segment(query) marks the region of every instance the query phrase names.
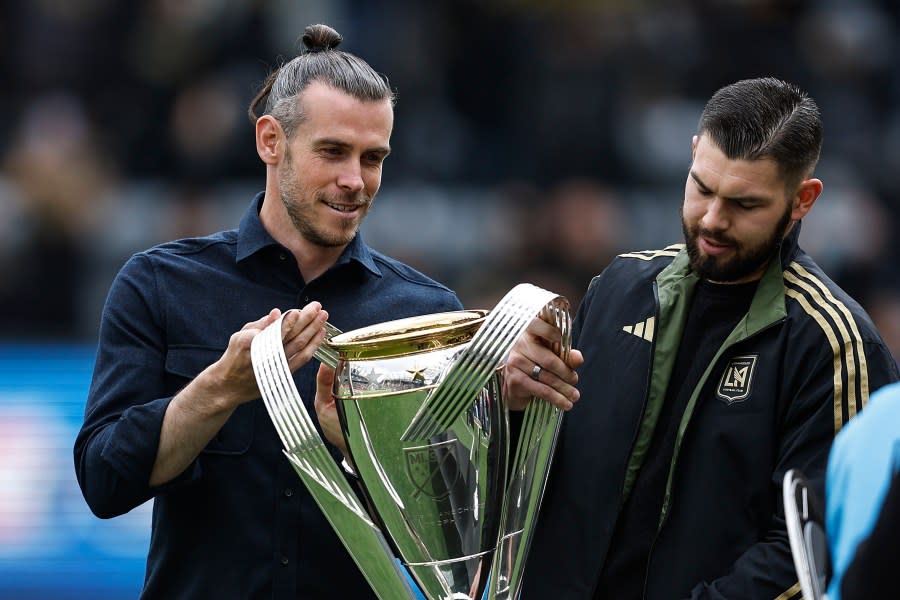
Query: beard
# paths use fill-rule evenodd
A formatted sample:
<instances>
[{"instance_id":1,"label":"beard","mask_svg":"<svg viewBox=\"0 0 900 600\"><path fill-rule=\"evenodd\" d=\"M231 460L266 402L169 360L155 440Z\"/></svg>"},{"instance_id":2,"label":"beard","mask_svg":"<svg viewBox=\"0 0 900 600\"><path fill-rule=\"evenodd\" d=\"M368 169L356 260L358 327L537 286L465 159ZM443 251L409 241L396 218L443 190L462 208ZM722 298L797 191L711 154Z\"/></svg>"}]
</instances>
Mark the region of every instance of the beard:
<instances>
[{"instance_id":1,"label":"beard","mask_svg":"<svg viewBox=\"0 0 900 600\"><path fill-rule=\"evenodd\" d=\"M304 239L318 246L330 248L344 246L350 243L354 238L371 202L371 197L361 191L356 193L329 195L320 191L310 194L297 179L290 154L287 154L283 172L279 182L280 198L294 227ZM343 205L354 205L362 207L359 216L354 220L338 219L328 219L335 222L331 225L316 212L323 203Z\"/></svg>"},{"instance_id":2,"label":"beard","mask_svg":"<svg viewBox=\"0 0 900 600\"><path fill-rule=\"evenodd\" d=\"M768 237L759 243L751 244L744 243L723 234L688 226L682 214L682 227L691 269L703 279L716 282L734 282L752 275L760 270L778 254L785 233L790 222L791 206L789 202L786 209ZM730 258L725 258L703 255L699 248L698 240L701 235L713 241L731 246L735 254Z\"/></svg>"}]
</instances>

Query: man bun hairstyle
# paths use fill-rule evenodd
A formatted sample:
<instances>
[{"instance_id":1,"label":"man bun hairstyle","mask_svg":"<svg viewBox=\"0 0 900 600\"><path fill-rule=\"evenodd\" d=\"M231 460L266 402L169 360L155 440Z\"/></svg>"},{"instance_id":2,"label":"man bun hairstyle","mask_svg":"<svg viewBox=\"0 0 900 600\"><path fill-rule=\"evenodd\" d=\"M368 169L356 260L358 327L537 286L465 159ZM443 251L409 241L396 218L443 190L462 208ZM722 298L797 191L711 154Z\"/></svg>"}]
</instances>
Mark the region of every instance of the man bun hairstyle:
<instances>
[{"instance_id":1,"label":"man bun hairstyle","mask_svg":"<svg viewBox=\"0 0 900 600\"><path fill-rule=\"evenodd\" d=\"M317 24L307 27L301 39L304 46L307 52L316 52L335 49L343 40L342 36L334 29L326 25Z\"/></svg>"},{"instance_id":2,"label":"man bun hairstyle","mask_svg":"<svg viewBox=\"0 0 900 600\"><path fill-rule=\"evenodd\" d=\"M378 73L366 62L353 54L337 49L343 38L337 31L327 25L315 24L306 27L301 38L303 49L299 55L271 73L249 105L248 115L253 124L261 115L270 115L277 119L289 138L304 118L298 96L314 81L320 81L361 101L379 101L387 99L393 104L395 99L386 76ZM262 113L258 115L259 107L263 107Z\"/></svg>"},{"instance_id":3,"label":"man bun hairstyle","mask_svg":"<svg viewBox=\"0 0 900 600\"><path fill-rule=\"evenodd\" d=\"M814 100L796 86L775 78L768 77L738 81L717 91L706 104L699 122L698 135L706 135L730 160L754 160L768 158L774 160L787 185L794 186L812 174L819 157L822 141L822 126L819 110Z\"/></svg>"}]
</instances>

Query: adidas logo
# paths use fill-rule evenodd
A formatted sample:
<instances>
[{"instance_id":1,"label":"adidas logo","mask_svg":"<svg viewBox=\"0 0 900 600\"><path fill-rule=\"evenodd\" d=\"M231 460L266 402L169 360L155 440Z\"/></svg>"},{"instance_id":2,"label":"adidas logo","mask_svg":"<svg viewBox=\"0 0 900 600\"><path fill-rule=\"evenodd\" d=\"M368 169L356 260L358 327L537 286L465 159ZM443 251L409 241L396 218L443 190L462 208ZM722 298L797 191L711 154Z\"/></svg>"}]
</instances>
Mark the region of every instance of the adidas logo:
<instances>
[{"instance_id":1,"label":"adidas logo","mask_svg":"<svg viewBox=\"0 0 900 600\"><path fill-rule=\"evenodd\" d=\"M623 327L623 331L634 335L647 341L652 342L655 328L655 316L651 316L644 321L631 325L627 325Z\"/></svg>"}]
</instances>

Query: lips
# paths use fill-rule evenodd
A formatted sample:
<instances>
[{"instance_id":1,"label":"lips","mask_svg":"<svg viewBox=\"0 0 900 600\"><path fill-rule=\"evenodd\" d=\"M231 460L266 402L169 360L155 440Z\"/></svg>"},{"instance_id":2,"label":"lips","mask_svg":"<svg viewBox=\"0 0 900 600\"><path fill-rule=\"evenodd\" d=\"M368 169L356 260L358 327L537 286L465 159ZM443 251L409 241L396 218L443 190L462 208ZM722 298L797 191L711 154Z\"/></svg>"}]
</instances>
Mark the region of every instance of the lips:
<instances>
[{"instance_id":1,"label":"lips","mask_svg":"<svg viewBox=\"0 0 900 600\"><path fill-rule=\"evenodd\" d=\"M339 212L348 213L354 212L363 206L362 204L343 204L328 202L326 200L325 204L329 207Z\"/></svg>"},{"instance_id":2,"label":"lips","mask_svg":"<svg viewBox=\"0 0 900 600\"><path fill-rule=\"evenodd\" d=\"M728 243L717 241L701 235L699 238L700 245L704 252L709 255L719 255L733 248L733 245Z\"/></svg>"}]
</instances>

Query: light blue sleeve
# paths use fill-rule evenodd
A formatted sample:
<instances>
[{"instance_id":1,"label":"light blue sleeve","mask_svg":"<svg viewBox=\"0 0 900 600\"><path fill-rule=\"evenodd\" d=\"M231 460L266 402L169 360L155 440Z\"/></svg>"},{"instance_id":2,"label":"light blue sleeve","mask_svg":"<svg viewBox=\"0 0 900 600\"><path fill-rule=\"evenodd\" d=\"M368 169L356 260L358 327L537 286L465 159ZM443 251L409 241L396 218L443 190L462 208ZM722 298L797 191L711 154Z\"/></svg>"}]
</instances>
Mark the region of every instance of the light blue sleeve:
<instances>
[{"instance_id":1,"label":"light blue sleeve","mask_svg":"<svg viewBox=\"0 0 900 600\"><path fill-rule=\"evenodd\" d=\"M840 582L861 541L868 537L877 518L892 478L900 466L900 382L885 387L874 393L865 409L838 433L835 439L829 458L826 480L826 527L831 555L833 575L828 590L828 600L840 600Z\"/></svg>"},{"instance_id":2,"label":"light blue sleeve","mask_svg":"<svg viewBox=\"0 0 900 600\"><path fill-rule=\"evenodd\" d=\"M409 583L415 594L415 600L428 600L421 591L417 584L415 580L399 559L396 559L398 563L402 567L405 574ZM484 600L488 595L488 590L486 588L481 600Z\"/></svg>"},{"instance_id":3,"label":"light blue sleeve","mask_svg":"<svg viewBox=\"0 0 900 600\"><path fill-rule=\"evenodd\" d=\"M405 574L408 582L415 594L415 600L427 600L424 595L421 591L417 583L403 563L400 559L395 559L400 566L402 570Z\"/></svg>"}]
</instances>

